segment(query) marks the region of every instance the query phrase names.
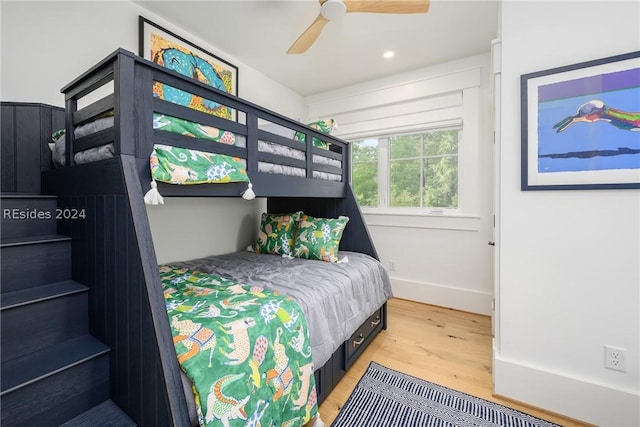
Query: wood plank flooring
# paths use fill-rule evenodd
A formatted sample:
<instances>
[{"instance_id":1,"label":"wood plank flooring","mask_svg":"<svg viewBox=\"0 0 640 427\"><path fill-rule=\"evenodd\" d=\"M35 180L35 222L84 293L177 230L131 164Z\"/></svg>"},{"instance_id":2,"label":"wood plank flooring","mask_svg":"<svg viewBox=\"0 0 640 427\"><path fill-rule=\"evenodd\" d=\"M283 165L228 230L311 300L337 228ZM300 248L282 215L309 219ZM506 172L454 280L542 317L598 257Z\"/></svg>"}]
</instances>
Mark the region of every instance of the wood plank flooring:
<instances>
[{"instance_id":1,"label":"wood plank flooring","mask_svg":"<svg viewBox=\"0 0 640 427\"><path fill-rule=\"evenodd\" d=\"M451 388L525 412L537 417L568 427L589 426L587 424L492 395L492 351L491 318L484 316L394 298L388 302L388 329L380 333L319 408L322 419L327 426L331 424L344 404L372 360L390 368Z\"/></svg>"}]
</instances>

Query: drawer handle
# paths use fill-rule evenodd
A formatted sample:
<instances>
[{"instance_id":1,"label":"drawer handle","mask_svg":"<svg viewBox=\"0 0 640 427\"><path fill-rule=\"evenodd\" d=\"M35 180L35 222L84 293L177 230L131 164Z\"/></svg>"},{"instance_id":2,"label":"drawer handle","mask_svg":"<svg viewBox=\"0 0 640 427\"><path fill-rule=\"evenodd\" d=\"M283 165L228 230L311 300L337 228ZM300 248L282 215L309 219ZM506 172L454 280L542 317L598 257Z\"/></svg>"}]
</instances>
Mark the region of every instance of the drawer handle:
<instances>
[{"instance_id":1,"label":"drawer handle","mask_svg":"<svg viewBox=\"0 0 640 427\"><path fill-rule=\"evenodd\" d=\"M361 345L364 340L364 337L362 333L360 333L359 336L360 339L356 341L355 339L353 342L353 347L357 347L357 346Z\"/></svg>"},{"instance_id":2,"label":"drawer handle","mask_svg":"<svg viewBox=\"0 0 640 427\"><path fill-rule=\"evenodd\" d=\"M373 327L377 326L380 322L380 317L378 316L376 316L376 320L375 321L371 321L371 327Z\"/></svg>"}]
</instances>

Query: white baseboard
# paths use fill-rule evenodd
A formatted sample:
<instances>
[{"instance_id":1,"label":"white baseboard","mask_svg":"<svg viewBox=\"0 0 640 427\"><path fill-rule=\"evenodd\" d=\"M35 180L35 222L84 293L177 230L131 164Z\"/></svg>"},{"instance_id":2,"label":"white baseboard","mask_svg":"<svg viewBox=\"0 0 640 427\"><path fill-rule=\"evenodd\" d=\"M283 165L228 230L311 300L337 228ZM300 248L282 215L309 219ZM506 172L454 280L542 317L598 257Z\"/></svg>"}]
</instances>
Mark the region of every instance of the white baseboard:
<instances>
[{"instance_id":1,"label":"white baseboard","mask_svg":"<svg viewBox=\"0 0 640 427\"><path fill-rule=\"evenodd\" d=\"M465 289L404 280L401 279L391 278L392 287L395 297L464 311L486 315L492 315L492 295L488 293Z\"/></svg>"},{"instance_id":2,"label":"white baseboard","mask_svg":"<svg viewBox=\"0 0 640 427\"><path fill-rule=\"evenodd\" d=\"M526 365L513 360L507 360L499 355L495 355L493 364L495 388L495 394L582 421L603 427L635 427L640 426L640 396L639 391L617 389L607 385L594 383L584 379L574 378L569 377L562 373L550 371Z\"/></svg>"}]
</instances>

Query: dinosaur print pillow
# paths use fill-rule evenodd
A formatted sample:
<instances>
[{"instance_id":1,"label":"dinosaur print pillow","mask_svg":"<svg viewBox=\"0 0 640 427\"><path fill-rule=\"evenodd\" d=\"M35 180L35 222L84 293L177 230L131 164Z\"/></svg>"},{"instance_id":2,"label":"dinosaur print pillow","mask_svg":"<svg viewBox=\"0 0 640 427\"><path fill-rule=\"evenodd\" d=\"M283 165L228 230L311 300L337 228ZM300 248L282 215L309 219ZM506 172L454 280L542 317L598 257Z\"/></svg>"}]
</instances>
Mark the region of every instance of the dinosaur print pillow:
<instances>
[{"instance_id":1,"label":"dinosaur print pillow","mask_svg":"<svg viewBox=\"0 0 640 427\"><path fill-rule=\"evenodd\" d=\"M324 119L315 121L307 124L311 127L325 134L331 134L333 130L337 129L337 124L335 120L331 118L332 119ZM314 137L312 141L314 147L322 149L329 149L329 144L326 142ZM295 139L303 142L305 141L305 134L302 132L295 132Z\"/></svg>"},{"instance_id":2,"label":"dinosaur print pillow","mask_svg":"<svg viewBox=\"0 0 640 427\"><path fill-rule=\"evenodd\" d=\"M297 225L295 244L293 250L293 256L300 258L319 260L334 263L338 261L338 251L341 238L349 218L344 215L334 219L316 218L306 215L302 215Z\"/></svg>"},{"instance_id":3,"label":"dinosaur print pillow","mask_svg":"<svg viewBox=\"0 0 640 427\"><path fill-rule=\"evenodd\" d=\"M151 176L157 181L179 185L210 183L245 182L249 181L244 164L241 159L225 155L205 152L177 147L164 145L156 144L150 157Z\"/></svg>"},{"instance_id":4,"label":"dinosaur print pillow","mask_svg":"<svg viewBox=\"0 0 640 427\"><path fill-rule=\"evenodd\" d=\"M296 224L303 213L300 211L295 213L285 214L277 214L263 213L261 217L261 222L255 249L257 253L272 254L281 255L287 257L292 257L292 252L295 236Z\"/></svg>"}]
</instances>

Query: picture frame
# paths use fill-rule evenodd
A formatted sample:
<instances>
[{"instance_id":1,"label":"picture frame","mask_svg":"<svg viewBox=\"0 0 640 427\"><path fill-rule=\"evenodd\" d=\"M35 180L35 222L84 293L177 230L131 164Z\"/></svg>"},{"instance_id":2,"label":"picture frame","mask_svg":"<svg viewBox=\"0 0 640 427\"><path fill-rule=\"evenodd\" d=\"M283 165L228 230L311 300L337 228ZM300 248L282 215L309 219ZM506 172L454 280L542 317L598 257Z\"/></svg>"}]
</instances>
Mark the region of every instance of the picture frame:
<instances>
[{"instance_id":1,"label":"picture frame","mask_svg":"<svg viewBox=\"0 0 640 427\"><path fill-rule=\"evenodd\" d=\"M165 62L172 64L168 68L193 78L232 95L238 96L238 80L239 72L238 67L176 34L139 15L139 56L166 67ZM237 112L233 109L215 102L171 87L154 81L154 95L222 118L237 121Z\"/></svg>"},{"instance_id":2,"label":"picture frame","mask_svg":"<svg viewBox=\"0 0 640 427\"><path fill-rule=\"evenodd\" d=\"M640 51L609 57L521 75L521 190L559 190L640 189Z\"/></svg>"}]
</instances>

